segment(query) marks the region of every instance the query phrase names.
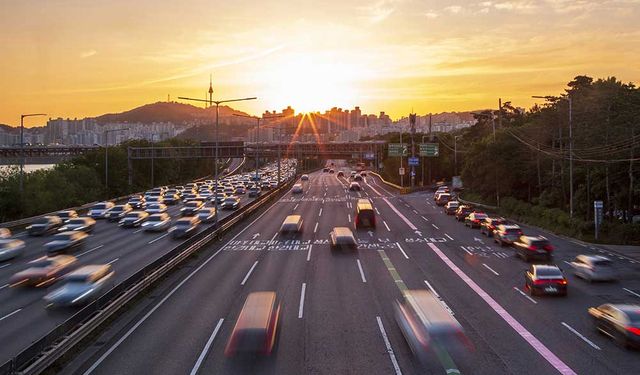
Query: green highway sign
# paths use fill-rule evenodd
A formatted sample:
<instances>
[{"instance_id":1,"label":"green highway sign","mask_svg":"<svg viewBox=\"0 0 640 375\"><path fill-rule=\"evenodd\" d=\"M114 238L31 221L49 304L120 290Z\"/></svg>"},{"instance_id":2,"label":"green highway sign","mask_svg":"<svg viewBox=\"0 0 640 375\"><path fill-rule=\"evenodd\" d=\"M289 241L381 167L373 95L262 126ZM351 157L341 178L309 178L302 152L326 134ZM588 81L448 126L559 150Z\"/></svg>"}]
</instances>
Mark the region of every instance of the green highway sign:
<instances>
[{"instance_id":1,"label":"green highway sign","mask_svg":"<svg viewBox=\"0 0 640 375\"><path fill-rule=\"evenodd\" d=\"M390 157L394 157L407 156L408 154L408 145L406 144L394 143L389 143L388 146L388 156Z\"/></svg>"},{"instance_id":2,"label":"green highway sign","mask_svg":"<svg viewBox=\"0 0 640 375\"><path fill-rule=\"evenodd\" d=\"M419 155L425 157L437 157L439 154L439 144L437 143L422 143L421 145L420 143Z\"/></svg>"}]
</instances>

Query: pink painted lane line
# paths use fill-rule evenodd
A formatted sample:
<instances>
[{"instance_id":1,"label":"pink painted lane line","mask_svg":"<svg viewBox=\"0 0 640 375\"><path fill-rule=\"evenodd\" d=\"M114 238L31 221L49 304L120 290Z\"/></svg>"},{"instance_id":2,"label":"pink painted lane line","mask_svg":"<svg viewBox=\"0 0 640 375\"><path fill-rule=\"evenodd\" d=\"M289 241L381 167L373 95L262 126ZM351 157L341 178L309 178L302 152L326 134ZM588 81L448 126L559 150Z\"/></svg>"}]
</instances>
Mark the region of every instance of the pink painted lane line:
<instances>
[{"instance_id":1,"label":"pink painted lane line","mask_svg":"<svg viewBox=\"0 0 640 375\"><path fill-rule=\"evenodd\" d=\"M576 373L550 350L521 324L487 293L450 260L434 243L428 243L429 246L444 263L453 271L501 317L508 324L548 362L561 374L570 375L576 375Z\"/></svg>"}]
</instances>

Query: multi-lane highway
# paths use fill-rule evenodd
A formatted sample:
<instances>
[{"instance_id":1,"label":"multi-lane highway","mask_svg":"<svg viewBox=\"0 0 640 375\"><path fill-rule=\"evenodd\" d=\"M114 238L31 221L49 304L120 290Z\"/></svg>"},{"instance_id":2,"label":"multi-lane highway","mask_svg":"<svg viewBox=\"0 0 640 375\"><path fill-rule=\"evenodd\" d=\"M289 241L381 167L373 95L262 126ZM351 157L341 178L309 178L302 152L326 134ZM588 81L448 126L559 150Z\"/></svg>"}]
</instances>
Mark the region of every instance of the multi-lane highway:
<instances>
[{"instance_id":1,"label":"multi-lane highway","mask_svg":"<svg viewBox=\"0 0 640 375\"><path fill-rule=\"evenodd\" d=\"M366 176L362 192L347 191L348 180L317 171L304 183L304 194L287 194L235 234L214 245L169 278L68 365L64 373L95 374L203 374L208 373L225 374L425 374L633 374L640 368L640 357L596 333L586 308L608 302L640 302L639 264L632 259L613 257L623 276L618 283L590 284L569 275L569 294L567 298L531 297L523 291L525 264L508 248L500 248L472 229L464 227L433 204L431 193L397 194L374 177ZM414 358L394 319L393 301L402 300L404 289L430 289L462 325L475 350L459 355L443 354L424 367ZM272 357L239 360L224 357L224 348L248 292L274 290L282 302L281 325L276 349ZM377 215L377 229L357 231L358 251L330 251L329 233L334 226L353 226L355 200L360 197L372 199ZM163 239L152 245L151 238L140 233L111 244L105 228L104 247L86 255L102 262L124 259L125 254L140 252L141 257L163 249ZM3 312L23 308L10 322L0 321L4 337L19 341L40 324L37 314L45 314L38 296L25 297L22 304L3 306ZM555 247L555 262L568 271L567 263L578 254L597 252L562 238L549 236ZM278 229L286 216L295 213L304 217L304 232L295 240L282 238ZM137 246L121 246L136 239ZM525 232L535 234L539 232L525 227ZM3 290L0 295L16 292Z\"/></svg>"},{"instance_id":2,"label":"multi-lane highway","mask_svg":"<svg viewBox=\"0 0 640 375\"><path fill-rule=\"evenodd\" d=\"M25 253L20 257L7 262L0 263L0 342L0 364L19 353L31 343L42 337L73 314L74 309L47 310L42 297L52 290L59 287L60 282L44 288L10 287L9 282L10 277L17 272L26 269L28 262L45 255L45 243L51 241L52 236L30 237L24 232L15 235L26 242ZM84 248L71 254L77 257L79 265L98 264L111 264L115 272L115 283L119 283L170 251L176 246L187 239L173 239L169 232L144 232L142 228L122 229L117 222L108 222L104 220L98 220L95 229L85 242ZM182 204L168 206L168 213L174 222L179 218ZM241 198L241 206L253 200L244 194ZM220 210L220 219L230 215L234 211ZM214 224L202 223L198 230L203 230Z\"/></svg>"}]
</instances>

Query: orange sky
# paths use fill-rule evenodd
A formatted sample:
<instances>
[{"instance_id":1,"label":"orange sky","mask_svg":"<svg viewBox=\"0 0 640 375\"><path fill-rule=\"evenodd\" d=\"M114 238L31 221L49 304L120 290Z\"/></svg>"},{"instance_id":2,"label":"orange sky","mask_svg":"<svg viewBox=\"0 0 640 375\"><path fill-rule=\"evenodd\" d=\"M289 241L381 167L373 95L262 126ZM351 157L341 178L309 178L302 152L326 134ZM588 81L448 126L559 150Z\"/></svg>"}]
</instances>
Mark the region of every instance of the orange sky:
<instances>
[{"instance_id":1,"label":"orange sky","mask_svg":"<svg viewBox=\"0 0 640 375\"><path fill-rule=\"evenodd\" d=\"M376 1L326 0L269 1L153 0L59 0L55 1L23 0L0 2L0 22L4 31L0 36L0 123L18 125L20 113L45 112L54 117L82 117L126 110L142 104L184 96L204 97L210 72L214 75L215 98L258 96L258 101L238 104L236 108L256 114L290 105L300 111L323 110L333 106L348 108L358 105L366 112L386 111L395 119L413 110L422 113L496 107L498 96L525 108L532 104L531 95L558 94L575 75L586 74L595 77L615 76L624 81L640 81L640 0L585 0L433 1L386 0ZM27 125L42 124L42 120L32 119Z\"/></svg>"}]
</instances>

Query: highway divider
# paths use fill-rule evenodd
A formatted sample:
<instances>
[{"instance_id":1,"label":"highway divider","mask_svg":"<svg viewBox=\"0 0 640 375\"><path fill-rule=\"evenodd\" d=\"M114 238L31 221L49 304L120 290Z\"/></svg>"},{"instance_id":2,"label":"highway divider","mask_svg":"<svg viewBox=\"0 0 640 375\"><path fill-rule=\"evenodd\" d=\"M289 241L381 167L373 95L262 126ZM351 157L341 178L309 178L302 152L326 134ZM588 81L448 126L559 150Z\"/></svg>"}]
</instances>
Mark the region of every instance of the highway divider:
<instances>
[{"instance_id":1,"label":"highway divider","mask_svg":"<svg viewBox=\"0 0 640 375\"><path fill-rule=\"evenodd\" d=\"M269 203L277 199L289 190L296 179L293 179L276 189L272 190L250 202L234 213L220 220L217 226L208 228L196 234L167 253L146 266L101 296L84 307L40 339L32 344L0 367L0 375L18 374L27 375L39 374L53 364L118 312L143 291L147 289L182 262L189 257L223 235L232 228Z\"/></svg>"}]
</instances>

